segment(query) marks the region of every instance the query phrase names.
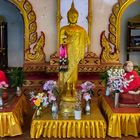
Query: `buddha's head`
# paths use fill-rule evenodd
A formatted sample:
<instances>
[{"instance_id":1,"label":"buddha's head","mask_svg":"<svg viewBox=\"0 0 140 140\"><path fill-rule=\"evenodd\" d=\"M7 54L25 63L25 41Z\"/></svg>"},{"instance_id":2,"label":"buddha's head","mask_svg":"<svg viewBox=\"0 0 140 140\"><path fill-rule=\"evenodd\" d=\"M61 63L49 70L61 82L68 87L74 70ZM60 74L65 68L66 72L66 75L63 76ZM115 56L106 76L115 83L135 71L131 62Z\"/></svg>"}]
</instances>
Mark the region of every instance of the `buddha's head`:
<instances>
[{"instance_id":1,"label":"buddha's head","mask_svg":"<svg viewBox=\"0 0 140 140\"><path fill-rule=\"evenodd\" d=\"M71 7L68 12L67 15L68 20L69 24L76 24L78 19L78 15L79 15L77 10L76 10L74 6L74 2L72 2Z\"/></svg>"}]
</instances>

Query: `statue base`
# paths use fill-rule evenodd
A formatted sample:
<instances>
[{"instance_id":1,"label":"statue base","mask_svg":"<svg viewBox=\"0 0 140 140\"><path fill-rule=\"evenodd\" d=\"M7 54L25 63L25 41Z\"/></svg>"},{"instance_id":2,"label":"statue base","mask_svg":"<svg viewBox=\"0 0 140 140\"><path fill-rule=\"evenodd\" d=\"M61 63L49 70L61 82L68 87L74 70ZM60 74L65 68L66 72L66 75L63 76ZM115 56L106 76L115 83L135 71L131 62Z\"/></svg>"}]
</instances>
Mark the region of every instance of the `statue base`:
<instances>
[{"instance_id":1,"label":"statue base","mask_svg":"<svg viewBox=\"0 0 140 140\"><path fill-rule=\"evenodd\" d=\"M74 116L74 113L76 100L74 98L73 100L69 99L70 100L61 100L60 105L60 111L63 116L65 116L66 113L68 116ZM71 96L71 98L72 98L72 97Z\"/></svg>"}]
</instances>

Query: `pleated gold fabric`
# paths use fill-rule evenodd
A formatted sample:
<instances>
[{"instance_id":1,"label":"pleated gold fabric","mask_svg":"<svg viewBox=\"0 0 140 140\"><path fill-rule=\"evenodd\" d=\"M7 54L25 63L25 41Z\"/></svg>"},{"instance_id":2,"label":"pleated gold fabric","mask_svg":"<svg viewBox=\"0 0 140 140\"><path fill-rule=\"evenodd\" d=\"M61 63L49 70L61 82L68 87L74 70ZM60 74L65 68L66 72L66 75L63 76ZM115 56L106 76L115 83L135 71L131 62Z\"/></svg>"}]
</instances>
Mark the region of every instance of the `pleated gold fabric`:
<instances>
[{"instance_id":1,"label":"pleated gold fabric","mask_svg":"<svg viewBox=\"0 0 140 140\"><path fill-rule=\"evenodd\" d=\"M107 134L112 137L120 137L121 139L121 134L124 134L126 136L131 135L137 137L138 137L138 133L140 133L140 108L127 108L129 107L124 108L120 108L114 109L110 103L107 99L108 97L101 96L99 100L100 105L102 110L103 110L104 115L105 115L108 122Z\"/></svg>"},{"instance_id":2,"label":"pleated gold fabric","mask_svg":"<svg viewBox=\"0 0 140 140\"><path fill-rule=\"evenodd\" d=\"M21 125L23 124L23 113L27 113L27 103L24 95L20 96L22 97L14 97L17 98L12 100L14 100L12 104L10 105L8 109L4 109L2 110L1 108L0 113L0 137L8 136L12 136L21 135L22 133Z\"/></svg>"},{"instance_id":3,"label":"pleated gold fabric","mask_svg":"<svg viewBox=\"0 0 140 140\"><path fill-rule=\"evenodd\" d=\"M49 137L62 138L96 138L105 138L106 134L106 123L99 109L95 103L92 103L92 108L91 115L88 115L82 114L82 119L80 120L75 120L74 117L69 117L66 121L61 114L57 114L59 115L57 120L53 120L51 114L50 110L48 109L44 111L39 119L37 119L35 113L32 119L31 128L30 132L31 138L40 138L41 136L51 138Z\"/></svg>"}]
</instances>

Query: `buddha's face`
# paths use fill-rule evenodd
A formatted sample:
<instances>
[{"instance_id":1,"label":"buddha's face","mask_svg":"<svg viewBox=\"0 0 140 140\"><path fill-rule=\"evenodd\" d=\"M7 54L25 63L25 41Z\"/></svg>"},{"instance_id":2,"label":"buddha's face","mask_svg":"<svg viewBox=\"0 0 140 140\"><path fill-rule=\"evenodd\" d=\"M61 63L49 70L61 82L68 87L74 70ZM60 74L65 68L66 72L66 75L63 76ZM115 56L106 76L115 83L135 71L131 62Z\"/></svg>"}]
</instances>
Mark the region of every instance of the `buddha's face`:
<instances>
[{"instance_id":1,"label":"buddha's face","mask_svg":"<svg viewBox=\"0 0 140 140\"><path fill-rule=\"evenodd\" d=\"M130 62L124 67L127 72L131 72L133 69L133 63Z\"/></svg>"},{"instance_id":2,"label":"buddha's face","mask_svg":"<svg viewBox=\"0 0 140 140\"><path fill-rule=\"evenodd\" d=\"M72 13L68 15L68 20L70 24L76 24L78 19L78 14L76 13Z\"/></svg>"}]
</instances>

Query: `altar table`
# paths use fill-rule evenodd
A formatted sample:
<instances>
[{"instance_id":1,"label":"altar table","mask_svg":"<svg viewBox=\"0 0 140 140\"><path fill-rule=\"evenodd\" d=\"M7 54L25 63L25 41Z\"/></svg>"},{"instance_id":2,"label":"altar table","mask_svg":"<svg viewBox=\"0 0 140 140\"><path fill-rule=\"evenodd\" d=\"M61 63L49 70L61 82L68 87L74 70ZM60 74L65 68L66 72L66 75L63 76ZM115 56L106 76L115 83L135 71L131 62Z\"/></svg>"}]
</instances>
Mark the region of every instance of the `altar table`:
<instances>
[{"instance_id":1,"label":"altar table","mask_svg":"<svg viewBox=\"0 0 140 140\"><path fill-rule=\"evenodd\" d=\"M10 102L9 100L9 104L8 102L3 109L0 109L0 137L8 136L12 136L21 135L22 133L21 125L23 124L23 113L27 113L27 104L26 99L24 95L20 96L21 97L14 96Z\"/></svg>"},{"instance_id":2,"label":"altar table","mask_svg":"<svg viewBox=\"0 0 140 140\"><path fill-rule=\"evenodd\" d=\"M100 97L99 102L101 108L107 120L107 134L112 137L120 137L121 139L121 134L124 134L126 136L131 135L137 137L138 137L138 133L140 133L140 108L125 107L121 108L122 107L117 108L113 108L113 100L111 96L109 97L107 97L103 95L103 96Z\"/></svg>"},{"instance_id":3,"label":"altar table","mask_svg":"<svg viewBox=\"0 0 140 140\"><path fill-rule=\"evenodd\" d=\"M80 120L75 120L74 117L68 117L68 119L66 119L58 113L58 119L54 120L52 118L51 114L50 109L46 109L45 112L43 112L40 118L37 118L35 114L35 112L32 119L31 128L30 132L31 138L40 138L41 136L51 138L49 137L62 138L87 138L96 138L94 137L101 138L105 138L106 134L106 123L99 109L95 103L92 103L92 110L90 115L82 114L82 119Z\"/></svg>"}]
</instances>

